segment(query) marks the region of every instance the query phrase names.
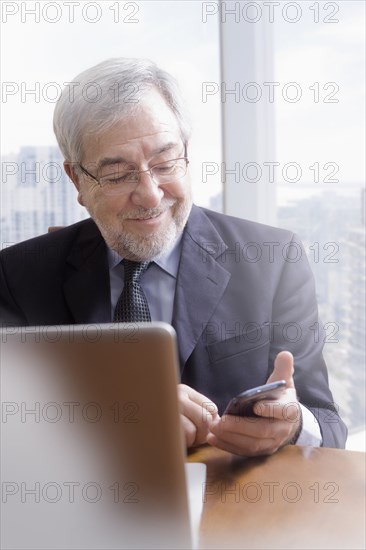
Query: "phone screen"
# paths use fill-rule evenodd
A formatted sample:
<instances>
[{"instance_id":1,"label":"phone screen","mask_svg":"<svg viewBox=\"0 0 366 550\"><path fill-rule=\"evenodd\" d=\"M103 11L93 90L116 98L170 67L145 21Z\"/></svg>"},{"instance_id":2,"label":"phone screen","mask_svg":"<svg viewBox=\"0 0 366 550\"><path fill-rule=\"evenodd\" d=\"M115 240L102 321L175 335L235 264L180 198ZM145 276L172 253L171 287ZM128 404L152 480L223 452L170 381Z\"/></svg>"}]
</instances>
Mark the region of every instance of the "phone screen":
<instances>
[{"instance_id":1,"label":"phone screen","mask_svg":"<svg viewBox=\"0 0 366 550\"><path fill-rule=\"evenodd\" d=\"M239 416L256 416L253 410L254 404L260 400L268 400L272 399L275 400L280 398L281 394L286 386L286 381L282 380L252 388L241 393L232 399L230 401L223 414L227 414Z\"/></svg>"}]
</instances>

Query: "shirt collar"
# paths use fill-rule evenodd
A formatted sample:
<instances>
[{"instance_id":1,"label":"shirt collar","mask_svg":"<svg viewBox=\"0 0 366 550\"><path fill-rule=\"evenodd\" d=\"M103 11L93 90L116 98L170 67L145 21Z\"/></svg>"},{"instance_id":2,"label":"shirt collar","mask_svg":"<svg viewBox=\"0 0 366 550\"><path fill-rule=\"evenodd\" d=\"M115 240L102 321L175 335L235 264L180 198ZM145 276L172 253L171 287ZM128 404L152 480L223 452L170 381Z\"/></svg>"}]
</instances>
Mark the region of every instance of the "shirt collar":
<instances>
[{"instance_id":1,"label":"shirt collar","mask_svg":"<svg viewBox=\"0 0 366 550\"><path fill-rule=\"evenodd\" d=\"M179 262L181 253L182 243L182 238L183 234L181 234L176 240L173 246L167 253L162 256L153 259L152 261L163 270L175 278L177 277ZM108 260L109 270L111 270L118 266L123 258L117 253L107 245L107 254Z\"/></svg>"}]
</instances>

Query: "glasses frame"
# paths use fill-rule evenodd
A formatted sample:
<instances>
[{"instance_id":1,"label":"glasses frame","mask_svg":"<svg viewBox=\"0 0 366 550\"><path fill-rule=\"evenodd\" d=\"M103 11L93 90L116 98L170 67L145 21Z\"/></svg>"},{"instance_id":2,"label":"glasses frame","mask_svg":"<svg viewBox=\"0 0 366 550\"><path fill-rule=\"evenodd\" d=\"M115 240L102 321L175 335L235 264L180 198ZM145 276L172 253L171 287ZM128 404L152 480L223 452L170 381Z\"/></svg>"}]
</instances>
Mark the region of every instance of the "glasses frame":
<instances>
[{"instance_id":1,"label":"glasses frame","mask_svg":"<svg viewBox=\"0 0 366 550\"><path fill-rule=\"evenodd\" d=\"M185 160L186 164L186 170L188 166L189 160L187 154L187 143L184 143L184 156L173 159L159 163L158 163L146 170L136 171L132 171L137 175L148 172L151 178L155 184L159 185L159 182L156 182L151 172L155 166L159 166L160 164L164 164L165 162L169 162L181 160ZM103 192L103 187L100 183L100 179L88 172L79 162L78 165L83 173L87 176L94 180L99 186ZM136 184L140 183L140 176L136 183ZM124 188L121 186L121 190Z\"/></svg>"}]
</instances>

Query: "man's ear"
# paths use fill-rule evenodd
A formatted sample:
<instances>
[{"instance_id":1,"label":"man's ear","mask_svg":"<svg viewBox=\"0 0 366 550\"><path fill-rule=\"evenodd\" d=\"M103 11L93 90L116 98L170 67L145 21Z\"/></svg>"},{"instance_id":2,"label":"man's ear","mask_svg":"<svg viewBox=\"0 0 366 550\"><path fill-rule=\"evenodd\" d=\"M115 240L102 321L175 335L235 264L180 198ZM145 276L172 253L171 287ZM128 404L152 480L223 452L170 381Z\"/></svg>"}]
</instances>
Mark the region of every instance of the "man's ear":
<instances>
[{"instance_id":1,"label":"man's ear","mask_svg":"<svg viewBox=\"0 0 366 550\"><path fill-rule=\"evenodd\" d=\"M80 180L79 175L73 164L67 161L64 161L64 167L65 171L68 176L72 181L78 192L78 196L77 199L80 205L85 206L82 196L82 194L80 184Z\"/></svg>"}]
</instances>

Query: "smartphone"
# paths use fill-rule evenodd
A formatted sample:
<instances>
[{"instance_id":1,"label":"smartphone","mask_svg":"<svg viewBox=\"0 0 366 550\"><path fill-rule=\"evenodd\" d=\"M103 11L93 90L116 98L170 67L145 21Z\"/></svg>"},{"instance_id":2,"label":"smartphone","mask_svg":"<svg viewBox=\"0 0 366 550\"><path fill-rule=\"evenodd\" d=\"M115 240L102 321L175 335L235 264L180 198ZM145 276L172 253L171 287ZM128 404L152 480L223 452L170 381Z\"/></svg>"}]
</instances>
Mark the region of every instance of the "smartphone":
<instances>
[{"instance_id":1,"label":"smartphone","mask_svg":"<svg viewBox=\"0 0 366 550\"><path fill-rule=\"evenodd\" d=\"M253 410L254 404L260 400L275 400L280 398L281 394L286 386L286 382L282 380L252 388L241 393L231 399L223 414L227 414L239 416L256 416Z\"/></svg>"}]
</instances>

